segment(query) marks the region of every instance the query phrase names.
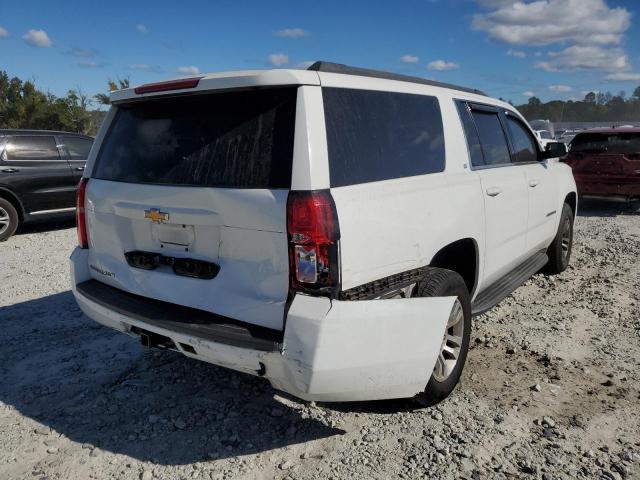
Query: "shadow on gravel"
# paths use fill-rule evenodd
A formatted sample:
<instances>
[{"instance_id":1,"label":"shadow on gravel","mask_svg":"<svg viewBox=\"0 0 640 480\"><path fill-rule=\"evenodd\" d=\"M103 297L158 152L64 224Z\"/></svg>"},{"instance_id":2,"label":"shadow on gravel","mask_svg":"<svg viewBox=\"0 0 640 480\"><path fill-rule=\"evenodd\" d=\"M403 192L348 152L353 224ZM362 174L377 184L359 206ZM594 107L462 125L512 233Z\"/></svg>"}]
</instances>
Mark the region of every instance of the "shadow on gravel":
<instances>
[{"instance_id":1,"label":"shadow on gravel","mask_svg":"<svg viewBox=\"0 0 640 480\"><path fill-rule=\"evenodd\" d=\"M43 232L75 228L76 225L75 216L66 216L57 219L49 220L38 220L20 226L16 232L15 235L38 233L43 233Z\"/></svg>"},{"instance_id":2,"label":"shadow on gravel","mask_svg":"<svg viewBox=\"0 0 640 480\"><path fill-rule=\"evenodd\" d=\"M640 215L640 202L621 202L601 200L585 199L580 199L578 207L578 216L585 217L609 217L635 215Z\"/></svg>"},{"instance_id":3,"label":"shadow on gravel","mask_svg":"<svg viewBox=\"0 0 640 480\"><path fill-rule=\"evenodd\" d=\"M62 293L0 308L0 400L43 425L34 429L34 435L63 435L85 447L87 455L100 455L102 451L109 451L160 464L177 465L260 452L345 433L309 416L305 403L294 403L289 408L274 398L274 391L267 381L186 358L174 352L145 351L135 339L100 326L84 316L76 305L71 292Z\"/></svg>"}]
</instances>

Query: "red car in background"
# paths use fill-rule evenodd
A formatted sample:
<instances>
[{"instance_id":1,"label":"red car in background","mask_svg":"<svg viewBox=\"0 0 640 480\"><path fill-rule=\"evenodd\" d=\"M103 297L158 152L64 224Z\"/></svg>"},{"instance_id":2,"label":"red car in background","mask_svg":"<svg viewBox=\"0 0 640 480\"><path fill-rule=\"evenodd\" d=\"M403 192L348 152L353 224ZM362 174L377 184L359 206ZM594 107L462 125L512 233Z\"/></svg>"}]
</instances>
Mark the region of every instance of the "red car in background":
<instances>
[{"instance_id":1,"label":"red car in background","mask_svg":"<svg viewBox=\"0 0 640 480\"><path fill-rule=\"evenodd\" d=\"M572 167L579 195L587 197L598 197L622 199L627 200L640 199L640 128L614 128L610 129L592 129L577 134L570 144L570 151L563 161Z\"/></svg>"}]
</instances>

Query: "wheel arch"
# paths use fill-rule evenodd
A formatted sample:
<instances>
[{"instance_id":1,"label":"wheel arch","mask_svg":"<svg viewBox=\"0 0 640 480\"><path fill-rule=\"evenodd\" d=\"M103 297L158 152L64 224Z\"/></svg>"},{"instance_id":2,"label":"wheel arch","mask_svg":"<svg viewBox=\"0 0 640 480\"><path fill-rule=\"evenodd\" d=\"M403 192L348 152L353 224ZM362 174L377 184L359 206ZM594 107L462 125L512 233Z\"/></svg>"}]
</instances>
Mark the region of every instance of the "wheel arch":
<instances>
[{"instance_id":1,"label":"wheel arch","mask_svg":"<svg viewBox=\"0 0 640 480\"><path fill-rule=\"evenodd\" d=\"M479 263L479 249L477 241L474 238L468 237L450 243L442 247L434 256L429 264L429 266L447 269L454 271L462 277L467 287L470 297L473 298L478 282L480 266Z\"/></svg>"},{"instance_id":2,"label":"wheel arch","mask_svg":"<svg viewBox=\"0 0 640 480\"><path fill-rule=\"evenodd\" d=\"M3 198L11 203L15 208L18 213L18 217L20 222L24 221L25 217L25 211L21 201L20 200L17 195L10 190L4 187L0 186L0 198Z\"/></svg>"},{"instance_id":3,"label":"wheel arch","mask_svg":"<svg viewBox=\"0 0 640 480\"><path fill-rule=\"evenodd\" d=\"M576 219L575 218L577 214L577 196L576 192L571 192L566 195L566 196L564 200L564 203L568 204L572 210L574 219Z\"/></svg>"}]
</instances>

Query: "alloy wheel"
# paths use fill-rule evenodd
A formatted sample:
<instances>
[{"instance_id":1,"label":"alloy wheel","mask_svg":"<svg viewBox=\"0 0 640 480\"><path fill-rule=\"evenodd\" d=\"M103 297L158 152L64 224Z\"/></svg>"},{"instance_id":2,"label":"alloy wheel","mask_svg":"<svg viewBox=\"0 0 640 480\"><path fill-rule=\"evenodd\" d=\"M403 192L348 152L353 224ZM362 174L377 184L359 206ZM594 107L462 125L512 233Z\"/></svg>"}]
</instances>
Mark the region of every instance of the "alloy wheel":
<instances>
[{"instance_id":1,"label":"alloy wheel","mask_svg":"<svg viewBox=\"0 0 640 480\"><path fill-rule=\"evenodd\" d=\"M457 365L462 346L464 330L464 312L460 301L456 298L448 320L444 337L434 370L433 375L436 381L441 382L445 381L451 374Z\"/></svg>"},{"instance_id":2,"label":"alloy wheel","mask_svg":"<svg viewBox=\"0 0 640 480\"><path fill-rule=\"evenodd\" d=\"M0 207L0 234L4 233L9 227L10 219L9 214L4 208Z\"/></svg>"}]
</instances>

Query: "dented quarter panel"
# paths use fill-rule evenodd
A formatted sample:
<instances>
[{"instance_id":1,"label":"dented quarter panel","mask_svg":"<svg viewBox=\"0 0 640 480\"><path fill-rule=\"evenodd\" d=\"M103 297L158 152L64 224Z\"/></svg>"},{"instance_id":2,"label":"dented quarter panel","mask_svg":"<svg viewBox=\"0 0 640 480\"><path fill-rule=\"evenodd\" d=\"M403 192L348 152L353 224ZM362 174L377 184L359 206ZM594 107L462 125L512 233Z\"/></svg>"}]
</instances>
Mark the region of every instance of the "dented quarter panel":
<instances>
[{"instance_id":1,"label":"dented quarter panel","mask_svg":"<svg viewBox=\"0 0 640 480\"><path fill-rule=\"evenodd\" d=\"M292 392L303 399L334 401L366 400L411 397L424 389L432 373L455 297L442 297L356 301L334 301L324 298L297 295L289 311L284 341L284 359L289 371Z\"/></svg>"}]
</instances>

